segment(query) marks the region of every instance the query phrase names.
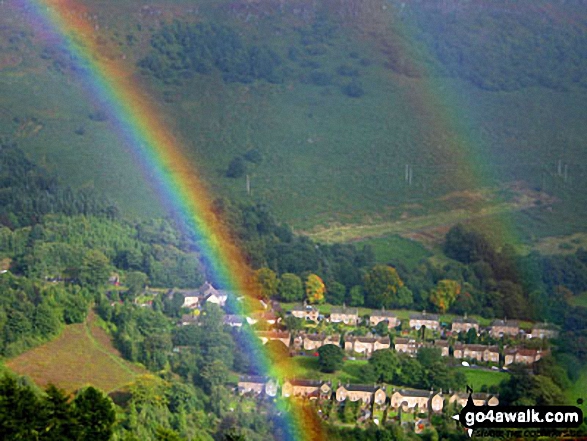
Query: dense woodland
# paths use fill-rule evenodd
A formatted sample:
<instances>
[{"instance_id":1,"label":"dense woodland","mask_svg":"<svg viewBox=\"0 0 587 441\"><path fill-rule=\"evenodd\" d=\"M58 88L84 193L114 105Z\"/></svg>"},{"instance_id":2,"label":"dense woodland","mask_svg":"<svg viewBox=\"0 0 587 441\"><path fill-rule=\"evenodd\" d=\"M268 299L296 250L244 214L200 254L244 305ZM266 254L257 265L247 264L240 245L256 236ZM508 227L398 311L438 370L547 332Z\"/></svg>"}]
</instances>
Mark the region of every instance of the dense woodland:
<instances>
[{"instance_id":1,"label":"dense woodland","mask_svg":"<svg viewBox=\"0 0 587 441\"><path fill-rule=\"evenodd\" d=\"M160 374L140 378L126 393L114 398L117 406L116 425L112 419L113 402L91 388L79 392L71 402L53 387L43 392L9 377L1 381L0 414L6 430L39 430L59 419L57 433L65 433L84 420L84 401L96 399L104 406L100 421L103 439L252 439L265 440L276 434L281 423L273 408L258 402L259 413L231 407L232 394L227 387L231 373L257 374L254 351L247 351L245 331L223 327L221 310L212 304L204 309L199 326L176 326L183 298L157 296L151 308L139 308L133 301L146 287L198 287L206 278L197 251L197 244L174 219L136 222L120 218L112 205L87 199L89 194L64 189L55 179L29 161L14 144L5 144L0 153L3 192L6 196L0 231L0 255L6 273L0 275L0 349L2 357L14 356L57 335L65 324L82 322L93 304L124 357ZM497 248L479 233L458 225L448 233L444 251L453 263L439 268L425 261L411 271L395 261L377 265L371 248L348 245L322 245L297 235L274 219L268 207L261 205L238 205L219 199L214 206L219 218L226 222L256 271L261 296L287 301L341 304L379 308L399 307L478 314L488 317L547 319L564 327L554 361L538 363L532 376L522 369L499 389L505 402L561 402L563 390L586 361L587 319L585 310L568 308L567 300L586 290L587 251L565 256L517 255L509 247ZM436 350L422 350L416 359L385 350L374 354L361 376L365 383L380 381L412 387L453 389L462 388L466 379L453 373ZM12 412L14 401L27 399L29 408L38 406L35 420L23 425L23 415ZM394 428L363 431L364 439L403 439ZM117 273L125 288L113 290L108 278ZM332 429L334 438L347 436L344 429ZM14 174L6 172L7 168L20 171ZM72 439L83 439L83 435L72 435Z\"/></svg>"},{"instance_id":2,"label":"dense woodland","mask_svg":"<svg viewBox=\"0 0 587 441\"><path fill-rule=\"evenodd\" d=\"M468 81L481 89L495 91L510 91L533 87L543 87L556 90L566 90L572 86L587 87L584 47L587 43L580 19L571 20L567 17L553 18L533 5L507 6L502 9L462 3L452 8L450 3L407 2L400 5L392 5L387 12L394 25L392 29L379 30L384 66L400 74L412 77L453 77ZM342 12L340 17L327 19L322 10L315 5L312 20L306 20L307 25L294 27L295 31L287 34L287 50L283 50L283 43L273 38L265 39L266 44L260 46L247 42L247 36L228 26L221 26L205 22L194 25L178 21L162 26L151 39L151 51L139 62L139 66L166 84L178 84L196 74L208 75L217 71L226 82L250 83L259 80L275 83L292 80L323 87L336 84L348 96L357 98L365 94L360 80L361 72L372 64L371 60L360 57L358 52L352 52L355 63L340 65L334 69L323 66L328 53L339 43L336 39L353 20ZM574 6L568 3L563 14L573 15ZM277 22L286 16L274 17Z\"/></svg>"}]
</instances>

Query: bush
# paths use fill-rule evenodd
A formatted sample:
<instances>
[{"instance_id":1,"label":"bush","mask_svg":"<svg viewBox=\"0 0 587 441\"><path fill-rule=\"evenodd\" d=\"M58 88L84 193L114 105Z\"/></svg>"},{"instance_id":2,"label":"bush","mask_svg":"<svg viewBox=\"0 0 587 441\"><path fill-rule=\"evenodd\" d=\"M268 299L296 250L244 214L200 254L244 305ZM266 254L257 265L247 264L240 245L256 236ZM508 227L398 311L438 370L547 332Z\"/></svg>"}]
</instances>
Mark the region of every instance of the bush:
<instances>
[{"instance_id":1,"label":"bush","mask_svg":"<svg viewBox=\"0 0 587 441\"><path fill-rule=\"evenodd\" d=\"M235 157L230 163L226 172L226 176L230 178L239 178L245 175L246 171L246 163L242 157Z\"/></svg>"},{"instance_id":2,"label":"bush","mask_svg":"<svg viewBox=\"0 0 587 441\"><path fill-rule=\"evenodd\" d=\"M251 149L246 152L243 156L244 159L255 164L259 164L263 161L263 157L260 151L256 149Z\"/></svg>"},{"instance_id":3,"label":"bush","mask_svg":"<svg viewBox=\"0 0 587 441\"><path fill-rule=\"evenodd\" d=\"M359 77L359 70L348 65L342 65L337 68L337 74L342 76L355 77Z\"/></svg>"},{"instance_id":4,"label":"bush","mask_svg":"<svg viewBox=\"0 0 587 441\"><path fill-rule=\"evenodd\" d=\"M323 87L326 86L330 85L332 81L332 77L328 74L320 71L315 71L310 74L310 82L315 85Z\"/></svg>"},{"instance_id":5,"label":"bush","mask_svg":"<svg viewBox=\"0 0 587 441\"><path fill-rule=\"evenodd\" d=\"M318 349L320 371L327 373L330 373L334 372L342 367L344 359L344 353L340 347L332 344L328 344L323 346Z\"/></svg>"},{"instance_id":6,"label":"bush","mask_svg":"<svg viewBox=\"0 0 587 441\"><path fill-rule=\"evenodd\" d=\"M364 90L361 85L358 81L353 80L353 81L342 87L342 92L346 95L353 98L359 98L365 94Z\"/></svg>"}]
</instances>

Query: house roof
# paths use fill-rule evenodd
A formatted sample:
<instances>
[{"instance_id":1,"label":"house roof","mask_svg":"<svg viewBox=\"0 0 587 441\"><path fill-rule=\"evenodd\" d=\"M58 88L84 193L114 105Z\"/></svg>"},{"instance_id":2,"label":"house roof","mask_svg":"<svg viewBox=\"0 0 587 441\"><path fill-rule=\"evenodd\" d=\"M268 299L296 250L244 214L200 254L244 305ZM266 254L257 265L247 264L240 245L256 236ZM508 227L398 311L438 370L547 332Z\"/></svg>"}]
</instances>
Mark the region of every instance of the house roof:
<instances>
[{"instance_id":1,"label":"house roof","mask_svg":"<svg viewBox=\"0 0 587 441\"><path fill-rule=\"evenodd\" d=\"M324 334L307 334L303 337L305 338L312 341L324 341L326 337Z\"/></svg>"},{"instance_id":2,"label":"house roof","mask_svg":"<svg viewBox=\"0 0 587 441\"><path fill-rule=\"evenodd\" d=\"M256 331L257 335L260 337L272 338L277 339L290 338L291 333L287 332L269 331Z\"/></svg>"},{"instance_id":3,"label":"house roof","mask_svg":"<svg viewBox=\"0 0 587 441\"><path fill-rule=\"evenodd\" d=\"M295 386L310 387L320 387L325 384L330 384L329 382L317 380L295 379L291 380L288 380L289 383Z\"/></svg>"},{"instance_id":4,"label":"house roof","mask_svg":"<svg viewBox=\"0 0 587 441\"><path fill-rule=\"evenodd\" d=\"M484 400L486 401L495 396L498 396L495 394L490 394L481 392L477 392L472 394L472 398L475 400ZM457 392L452 395L453 397L455 396L461 399L468 399L469 394L465 392Z\"/></svg>"},{"instance_id":5,"label":"house roof","mask_svg":"<svg viewBox=\"0 0 587 441\"><path fill-rule=\"evenodd\" d=\"M401 395L405 397L430 397L436 394L434 391L428 390L399 390L395 392L397 392Z\"/></svg>"},{"instance_id":6,"label":"house roof","mask_svg":"<svg viewBox=\"0 0 587 441\"><path fill-rule=\"evenodd\" d=\"M338 388L342 387L348 391L354 391L365 392L374 393L378 390L381 389L385 390L385 388L378 385L370 385L352 384L348 384L346 385L342 385Z\"/></svg>"},{"instance_id":7,"label":"house roof","mask_svg":"<svg viewBox=\"0 0 587 441\"><path fill-rule=\"evenodd\" d=\"M478 321L474 319L463 317L457 317L453 319L452 323L463 323L474 324L478 324Z\"/></svg>"},{"instance_id":8,"label":"house roof","mask_svg":"<svg viewBox=\"0 0 587 441\"><path fill-rule=\"evenodd\" d=\"M455 346L455 350L463 350L467 349L470 351L475 351L482 352L486 350L488 350L494 352L499 351L499 348L497 346L493 346L478 344L465 344L463 345L457 345Z\"/></svg>"},{"instance_id":9,"label":"house roof","mask_svg":"<svg viewBox=\"0 0 587 441\"><path fill-rule=\"evenodd\" d=\"M268 377L262 376L248 376L244 375L246 376L240 376L239 378L239 382L245 382L250 383L263 384L267 383L268 379Z\"/></svg>"},{"instance_id":10,"label":"house roof","mask_svg":"<svg viewBox=\"0 0 587 441\"><path fill-rule=\"evenodd\" d=\"M384 310L378 310L380 311L373 310L370 315L372 317L380 317L393 318L397 317L393 312Z\"/></svg>"},{"instance_id":11,"label":"house roof","mask_svg":"<svg viewBox=\"0 0 587 441\"><path fill-rule=\"evenodd\" d=\"M390 338L386 336L387 337L371 337L357 336L347 335L349 336L345 336L345 341L358 341L364 343L373 343L378 342L384 344L390 344Z\"/></svg>"},{"instance_id":12,"label":"house roof","mask_svg":"<svg viewBox=\"0 0 587 441\"><path fill-rule=\"evenodd\" d=\"M423 320L438 321L439 319L439 315L426 313L424 312L425 313L418 314L414 314L410 315L410 320Z\"/></svg>"},{"instance_id":13,"label":"house roof","mask_svg":"<svg viewBox=\"0 0 587 441\"><path fill-rule=\"evenodd\" d=\"M525 357L535 357L537 356L539 351L536 349L515 348L514 348L509 348L511 349L506 349L505 353L508 354L512 354L521 355Z\"/></svg>"},{"instance_id":14,"label":"house roof","mask_svg":"<svg viewBox=\"0 0 587 441\"><path fill-rule=\"evenodd\" d=\"M498 320L494 320L491 324L492 327L519 327L519 321L515 320L506 320L496 319Z\"/></svg>"},{"instance_id":15,"label":"house roof","mask_svg":"<svg viewBox=\"0 0 587 441\"><path fill-rule=\"evenodd\" d=\"M437 340L432 344L435 346L443 347L447 347L449 346L449 342L446 340Z\"/></svg>"},{"instance_id":16,"label":"house roof","mask_svg":"<svg viewBox=\"0 0 587 441\"><path fill-rule=\"evenodd\" d=\"M394 342L395 345L400 344L404 344L415 343L415 340L406 338L396 338L395 337Z\"/></svg>"},{"instance_id":17,"label":"house roof","mask_svg":"<svg viewBox=\"0 0 587 441\"><path fill-rule=\"evenodd\" d=\"M170 290L169 291L167 295L171 298L173 295L177 293L182 295L184 298L187 297L200 297L200 293L198 290L178 289L174 288Z\"/></svg>"},{"instance_id":18,"label":"house roof","mask_svg":"<svg viewBox=\"0 0 587 441\"><path fill-rule=\"evenodd\" d=\"M331 315L336 314L357 315L358 317L358 308L337 307L332 307L331 311Z\"/></svg>"}]
</instances>

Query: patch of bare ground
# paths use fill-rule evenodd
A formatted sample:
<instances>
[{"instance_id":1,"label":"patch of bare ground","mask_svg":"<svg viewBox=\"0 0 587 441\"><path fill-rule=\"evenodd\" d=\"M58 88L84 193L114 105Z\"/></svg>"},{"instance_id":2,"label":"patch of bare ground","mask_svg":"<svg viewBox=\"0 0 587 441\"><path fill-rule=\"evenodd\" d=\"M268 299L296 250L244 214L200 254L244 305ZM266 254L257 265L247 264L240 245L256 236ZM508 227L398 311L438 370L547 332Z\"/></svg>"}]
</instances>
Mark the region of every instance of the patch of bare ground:
<instances>
[{"instance_id":1,"label":"patch of bare ground","mask_svg":"<svg viewBox=\"0 0 587 441\"><path fill-rule=\"evenodd\" d=\"M42 387L52 384L67 391L72 392L82 387L92 385L104 391L109 392L117 390L132 382L136 376L147 371L132 364L121 358L119 353L104 330L99 327L96 322L96 317L92 311L85 323L66 326L62 333L54 340L24 353L17 357L6 362L6 366L17 374L28 376L37 384Z\"/></svg>"}]
</instances>

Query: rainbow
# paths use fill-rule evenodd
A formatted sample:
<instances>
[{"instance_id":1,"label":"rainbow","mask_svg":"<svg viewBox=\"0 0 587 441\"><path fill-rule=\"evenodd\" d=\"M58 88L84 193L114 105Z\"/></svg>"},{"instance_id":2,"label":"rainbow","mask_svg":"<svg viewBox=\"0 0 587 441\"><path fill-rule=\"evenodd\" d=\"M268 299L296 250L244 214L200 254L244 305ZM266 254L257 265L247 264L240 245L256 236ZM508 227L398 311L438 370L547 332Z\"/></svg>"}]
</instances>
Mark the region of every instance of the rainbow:
<instances>
[{"instance_id":1,"label":"rainbow","mask_svg":"<svg viewBox=\"0 0 587 441\"><path fill-rule=\"evenodd\" d=\"M252 272L226 226L215 213L211 196L203 182L199 179L196 167L187 160L180 142L163 123L153 102L137 83L130 68L126 67L119 55L114 55L98 44L94 27L86 18L91 15L84 7L73 0L31 0L24 5L32 9L41 22L34 25L48 38L66 47L73 57L79 59L82 77L91 99L97 100L109 113L120 131L121 141L129 144L143 167L153 178L164 204L178 213L196 238L208 270L213 274L214 280L221 288L245 295L239 313L246 315L257 300L251 276ZM289 440L320 440L325 438L324 430L313 410L299 403L290 403L287 408L281 403L276 410L284 417L277 423L280 439ZM258 338L251 331L246 343L260 356L255 362L259 372L282 379L288 377L292 370L286 362L273 367L269 361L269 356Z\"/></svg>"}]
</instances>

